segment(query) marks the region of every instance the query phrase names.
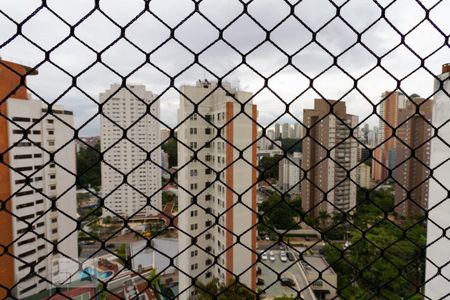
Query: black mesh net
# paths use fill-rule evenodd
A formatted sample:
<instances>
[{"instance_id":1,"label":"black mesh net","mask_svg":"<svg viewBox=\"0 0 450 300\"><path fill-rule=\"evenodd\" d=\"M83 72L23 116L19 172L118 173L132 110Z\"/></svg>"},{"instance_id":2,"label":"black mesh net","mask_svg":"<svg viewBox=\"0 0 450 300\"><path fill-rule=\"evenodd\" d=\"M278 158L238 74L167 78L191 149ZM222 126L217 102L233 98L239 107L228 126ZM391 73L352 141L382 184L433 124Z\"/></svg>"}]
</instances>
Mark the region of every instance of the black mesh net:
<instances>
[{"instance_id":1,"label":"black mesh net","mask_svg":"<svg viewBox=\"0 0 450 300\"><path fill-rule=\"evenodd\" d=\"M98 1L5 1L0 4L0 299L443 299L450 297L449 242L447 231L449 227L450 85L449 17L450 1L288 0L218 1L208 0Z\"/></svg>"}]
</instances>

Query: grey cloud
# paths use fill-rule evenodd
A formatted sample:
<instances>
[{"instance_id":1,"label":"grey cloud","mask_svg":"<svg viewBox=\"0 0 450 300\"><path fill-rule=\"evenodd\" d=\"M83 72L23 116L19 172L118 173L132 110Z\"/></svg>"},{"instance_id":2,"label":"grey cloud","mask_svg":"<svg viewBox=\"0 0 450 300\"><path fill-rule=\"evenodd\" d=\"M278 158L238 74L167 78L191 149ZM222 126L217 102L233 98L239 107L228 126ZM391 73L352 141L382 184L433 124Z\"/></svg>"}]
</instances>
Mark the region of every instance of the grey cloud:
<instances>
[{"instance_id":1,"label":"grey cloud","mask_svg":"<svg viewBox=\"0 0 450 300\"><path fill-rule=\"evenodd\" d=\"M170 36L170 30L147 11L127 28L125 36L147 53L152 51ZM76 36L96 50L101 50L120 34L120 30L97 11L76 28ZM24 28L24 34L47 49L67 36L67 28L43 9ZM95 60L97 55L71 38L51 54L51 60L74 76ZM217 38L218 32L199 15L195 15L176 30L175 36L195 52L200 51ZM52 102L71 84L71 78L46 63L40 69L40 75L29 78L30 86L47 101ZM244 53L265 39L267 35L247 16L243 16L224 32L223 38ZM271 40L291 54L310 41L312 34L292 16L271 34ZM145 60L145 56L122 40L102 55L102 61L124 76ZM170 42L151 55L151 62L171 75L176 74L193 61L193 56L174 41ZM221 76L242 62L242 56L220 41L200 56L200 62L213 72ZM315 31L335 15L335 8L326 0L303 0L295 7L295 14ZM309 85L309 81L291 67L287 67L268 82L269 86L287 101L291 101ZM77 80L77 85L95 99L112 83L121 82L121 78L98 63ZM354 0L347 3L341 11L341 15L359 31L365 30L372 21L378 17L380 10L370 1ZM242 4L237 1L224 1L204 0L199 5L200 10L221 29L242 12ZM266 28L271 28L289 13L289 7L282 1L258 0L249 5L248 12ZM398 34L390 28L384 20L362 35L362 42L378 55L383 55L399 42ZM171 26L175 26L194 9L193 1L186 0L155 0L150 2L150 9ZM333 59L315 44L307 47L294 57L293 63L309 76L314 76L333 63ZM267 77L287 62L286 56L267 44L248 56L247 63ZM317 39L333 53L339 53L355 40L355 34L336 20L317 35ZM338 98L351 88L348 77L334 67L314 82L314 86L328 98ZM100 1L101 9L119 24L126 24L144 8L144 2L138 0L128 1ZM43 53L22 38L18 37L0 50L0 55L19 61L27 60L29 65L35 65L44 59ZM338 59L338 64L355 77L360 76L376 62L362 46L356 46ZM382 91L394 88L396 82L378 68L359 81L358 87L376 104ZM57 13L71 24L75 23L95 6L92 0L67 1L47 0L48 5ZM169 78L148 64L129 76L129 82L145 85L156 94L161 94L170 84ZM95 113L97 106L80 93L72 91L59 101L75 112L78 126ZM422 26L406 40L408 44L422 54L433 50L433 46L443 42L443 38L430 26ZM284 112L284 105L266 90L255 97L255 103L259 105L261 123L268 124ZM256 93L264 84L263 79L245 66L241 66L224 79ZM404 74L414 66L414 59L399 50L382 60L382 65L397 76ZM399 1L395 8L389 9L388 17L403 30L409 28L414 17L422 14L414 8ZM178 93L172 89L161 96L161 118L171 126L176 126L176 111L178 107ZM30 1L6 1L1 7L2 11L19 21L32 12L42 2ZM422 72L406 80L402 85L408 92L413 90L422 95L431 94L432 79ZM214 76L199 66L193 66L178 77L175 81L176 86L193 82L200 78ZM358 93L354 92L343 100L348 101L349 110L362 116L370 114L371 109ZM312 100L319 95L311 90L291 104L293 115L300 117L303 108L312 107ZM425 62L437 73L441 63L448 61L449 50L444 48ZM434 9L430 15L448 32L449 28L442 16L450 7L449 2ZM15 27L8 21L0 17L0 43L15 33ZM98 121L94 121L83 133L92 134L98 131ZM283 116L282 121L292 122L291 117ZM399 9L403 12L399 16L394 13Z\"/></svg>"}]
</instances>

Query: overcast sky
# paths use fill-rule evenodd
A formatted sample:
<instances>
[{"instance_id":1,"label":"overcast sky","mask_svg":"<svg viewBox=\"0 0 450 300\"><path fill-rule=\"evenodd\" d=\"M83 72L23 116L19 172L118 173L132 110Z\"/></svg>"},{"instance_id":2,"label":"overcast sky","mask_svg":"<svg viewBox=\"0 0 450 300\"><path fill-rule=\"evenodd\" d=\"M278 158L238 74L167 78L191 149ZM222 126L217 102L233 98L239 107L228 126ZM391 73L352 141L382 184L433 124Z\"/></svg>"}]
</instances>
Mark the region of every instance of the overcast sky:
<instances>
[{"instance_id":1,"label":"overcast sky","mask_svg":"<svg viewBox=\"0 0 450 300\"><path fill-rule=\"evenodd\" d=\"M333 64L333 58L315 42L308 45L313 38L311 32L295 18L299 19L315 32L336 15L336 8L327 0L302 0L294 8L295 16L291 16L270 34L270 40L292 57L292 66L288 64L288 57L267 41L249 54L254 47L266 39L267 35L263 28L270 30L291 13L291 7L281 0L254 0L247 8L248 15L243 15L229 27L228 23L242 13L243 5L237 0L203 0L198 6L202 13L219 28L225 28L222 38L246 55L246 63L267 78L279 69L284 68L267 82L269 87L290 104L290 113L301 119L302 109L312 107L312 101L319 95L309 87L309 79L296 70L293 65L312 78ZM100 9L122 27L135 19L125 32L127 38L147 53L152 53L149 60L172 77L194 61L194 56L170 36L169 26L175 27L196 9L193 0L152 0L149 9L168 25L166 26L148 12L136 18L146 6L143 0L101 0ZM390 26L389 21L404 35L426 16L424 9L414 0L400 0L389 6L384 18L371 28L367 29L381 14L381 10L372 0L352 0L340 9L341 17L358 32L363 32L360 42L338 58L337 64L357 79L377 64L377 58L363 47L368 47L375 55L382 56L401 42L401 36ZM424 0L421 5L431 9L429 16L441 33L427 20L406 36L405 43L422 58L427 69L436 75L440 72L442 63L450 62L449 38L450 32L450 0L445 0L435 6L436 0ZM236 86L255 93L264 87L264 79L242 63L242 56L220 40L198 57L207 70L198 65L193 66L175 79L175 86L196 81L200 78L215 79L211 72L221 77L239 64L243 65L224 78ZM29 78L29 87L47 102L57 101L74 111L77 128L97 113L97 104L73 87L63 97L59 96L72 86L72 78L47 61L39 67L39 75ZM327 99L339 99L350 91L344 98L350 113L359 115L361 120L370 115L373 107L353 86L353 80L335 66L313 81L313 86ZM22 26L22 34L47 52L70 35L70 28L44 7ZM44 52L21 36L10 39L16 34L17 26L0 13L0 55L4 58L34 66L46 59ZM96 51L102 51L120 35L120 29L96 10L76 27L75 35ZM51 61L74 76L96 61L97 54L72 37L50 53ZM175 30L175 38L197 54L219 37L219 32L197 12ZM126 76L145 61L145 55L125 40L122 39L101 54L102 61L122 76ZM317 33L315 40L336 57L357 41L357 35L341 20L337 18ZM108 88L110 84L121 82L120 77L98 62L77 78L77 86L98 102L98 94ZM401 79L420 66L420 60L404 44L381 60L382 66L396 78ZM378 67L358 80L357 88L374 103L378 103L382 92L396 88L396 80ZM47 0L47 5L69 24L75 24L94 8L94 0L79 0L73 1ZM150 64L146 64L129 77L128 82L145 85L156 94L160 94L170 86L170 79ZM259 110L259 122L265 126L284 113L285 105L266 88L254 98ZM423 97L429 97L433 91L433 77L426 69L421 68L401 82L401 88L408 94L417 93ZM0 0L0 10L17 22L21 22L43 4L39 0ZM172 89L161 96L161 119L172 126L176 125L176 112L178 105L178 94ZM82 135L95 135L99 133L98 117L83 128ZM289 116L283 115L281 122L294 122ZM380 6L386 7L392 1L378 1ZM369 122L376 125L377 121L373 118ZM263 29L251 19L259 21ZM339 5L345 1L333 1ZM156 50L166 40L166 44ZM286 1L293 4L299 1Z\"/></svg>"}]
</instances>

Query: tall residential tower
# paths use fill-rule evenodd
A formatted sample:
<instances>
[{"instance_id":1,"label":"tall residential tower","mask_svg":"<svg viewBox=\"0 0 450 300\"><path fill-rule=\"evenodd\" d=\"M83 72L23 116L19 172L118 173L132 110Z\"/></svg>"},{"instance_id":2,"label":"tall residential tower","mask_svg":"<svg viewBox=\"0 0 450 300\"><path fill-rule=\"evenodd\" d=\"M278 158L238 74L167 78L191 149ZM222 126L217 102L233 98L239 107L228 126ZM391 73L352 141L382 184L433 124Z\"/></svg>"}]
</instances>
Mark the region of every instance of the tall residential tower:
<instances>
[{"instance_id":1,"label":"tall residential tower","mask_svg":"<svg viewBox=\"0 0 450 300\"><path fill-rule=\"evenodd\" d=\"M256 291L256 256L253 252L256 248L256 187L257 173L255 167L256 163L257 113L256 106L250 101L251 93L236 90L226 83L217 89L216 83L205 81L198 81L195 86L181 86L182 93L194 103L199 103L195 114L193 104L181 95L178 117L179 122L189 118L180 125L178 132L178 139L189 147L178 144L178 183L183 189L179 187L179 207L181 212L179 216L179 267L186 275L180 272L180 291L187 289L179 298L184 300L189 297L193 283L191 278L199 275L198 280L204 283L214 278L225 284L232 282L237 274L239 282ZM221 128L219 137L216 128ZM240 112L243 108L247 115ZM242 158L238 155L242 149ZM240 236L237 244L236 236Z\"/></svg>"},{"instance_id":2,"label":"tall residential tower","mask_svg":"<svg viewBox=\"0 0 450 300\"><path fill-rule=\"evenodd\" d=\"M0 143L0 153L4 153L1 157L0 174L0 250L7 246L7 253L0 251L0 299L9 299L5 287L11 290L14 298L21 299L54 287L48 282L61 282L67 279L59 268L61 259L70 258L77 269L78 248L76 228L76 197L74 185L76 181L75 146L73 139L73 114L59 105L54 105L49 112L47 104L37 100L32 100L27 93L26 85L22 85L20 76L37 74L37 72L21 65L6 61L0 60ZM52 246L57 244L57 252ZM53 159L49 157L54 152Z\"/></svg>"},{"instance_id":3,"label":"tall residential tower","mask_svg":"<svg viewBox=\"0 0 450 300\"><path fill-rule=\"evenodd\" d=\"M343 211L348 211L356 205L356 189L357 171L355 167L358 162L358 143L356 137L352 136L350 129L355 128L358 123L358 116L347 114L345 102L331 100L315 99L314 109L304 109L303 122L309 131L303 142L302 168L307 172L306 178L302 182L302 202L303 210L312 216L318 216L321 210L331 215L336 211L336 207ZM348 177L348 170L353 183Z\"/></svg>"},{"instance_id":4,"label":"tall residential tower","mask_svg":"<svg viewBox=\"0 0 450 300\"><path fill-rule=\"evenodd\" d=\"M155 95L151 92L146 90L144 85L128 85L124 87L114 83L105 93L100 94L100 101L103 105L103 111L101 123L101 149L103 156L101 176L102 176L102 193L105 200L105 207L103 211L103 216L118 216L134 220L141 221L158 214L161 209L161 178L162 174L161 161L160 137L161 133L159 119L160 112L159 101L155 101Z\"/></svg>"}]
</instances>

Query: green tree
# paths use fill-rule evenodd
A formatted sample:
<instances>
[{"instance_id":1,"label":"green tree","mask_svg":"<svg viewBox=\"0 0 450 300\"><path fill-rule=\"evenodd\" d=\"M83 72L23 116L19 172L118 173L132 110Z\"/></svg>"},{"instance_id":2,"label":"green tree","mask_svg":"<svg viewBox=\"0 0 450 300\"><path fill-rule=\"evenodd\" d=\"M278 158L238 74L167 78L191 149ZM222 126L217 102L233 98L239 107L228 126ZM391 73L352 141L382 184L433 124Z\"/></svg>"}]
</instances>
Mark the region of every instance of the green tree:
<instances>
[{"instance_id":1,"label":"green tree","mask_svg":"<svg viewBox=\"0 0 450 300\"><path fill-rule=\"evenodd\" d=\"M235 282L231 283L228 287L218 282L218 279L213 279L205 285L198 281L196 282L194 291L194 295L189 298L191 300L209 300L213 299L222 300L227 300L231 299L236 300L252 300L256 298L255 293L241 283Z\"/></svg>"},{"instance_id":2,"label":"green tree","mask_svg":"<svg viewBox=\"0 0 450 300\"><path fill-rule=\"evenodd\" d=\"M78 187L86 187L89 185L92 187L99 187L101 184L101 174L100 143L97 143L93 148L89 147L79 149L81 150L77 153L76 162L77 166L78 182Z\"/></svg>"},{"instance_id":3,"label":"green tree","mask_svg":"<svg viewBox=\"0 0 450 300\"><path fill-rule=\"evenodd\" d=\"M152 269L149 273L147 277L147 278L150 282L153 287L159 285L161 276L158 273L156 269Z\"/></svg>"},{"instance_id":4,"label":"green tree","mask_svg":"<svg viewBox=\"0 0 450 300\"><path fill-rule=\"evenodd\" d=\"M126 261L128 257L127 256L127 245L125 244L120 244L120 245L117 250L117 252L116 252L119 257L124 261Z\"/></svg>"},{"instance_id":5,"label":"green tree","mask_svg":"<svg viewBox=\"0 0 450 300\"><path fill-rule=\"evenodd\" d=\"M325 250L326 258L338 275L338 287L342 292L342 297L350 299L416 299L420 296L415 288L424 284L424 272L426 237L425 227L420 219L412 219L402 224L395 224L386 218L387 214L392 213L394 205L393 196L389 191L377 191L359 190L358 195L358 206L351 221L354 225L347 223L351 246L345 249L340 244L326 245Z\"/></svg>"},{"instance_id":6,"label":"green tree","mask_svg":"<svg viewBox=\"0 0 450 300\"><path fill-rule=\"evenodd\" d=\"M166 191L163 191L162 194L162 206L164 207L166 204L171 202L175 200L176 199L176 195L174 193Z\"/></svg>"},{"instance_id":7,"label":"green tree","mask_svg":"<svg viewBox=\"0 0 450 300\"><path fill-rule=\"evenodd\" d=\"M259 162L260 175L260 179L277 179L278 181L279 175L279 162L283 159L283 155L275 155L272 157L263 157Z\"/></svg>"},{"instance_id":8,"label":"green tree","mask_svg":"<svg viewBox=\"0 0 450 300\"><path fill-rule=\"evenodd\" d=\"M269 228L274 229L285 229L285 230L297 228L298 226L295 218L303 216L303 212L301 209L301 203L298 198L292 200L286 196L282 196L277 193L272 193L267 200L262 203L259 207L260 211L264 212L264 218Z\"/></svg>"},{"instance_id":9,"label":"green tree","mask_svg":"<svg viewBox=\"0 0 450 300\"><path fill-rule=\"evenodd\" d=\"M287 139L281 139L281 148L288 153L297 152L301 152L302 150L302 141L299 139L285 138Z\"/></svg>"},{"instance_id":10,"label":"green tree","mask_svg":"<svg viewBox=\"0 0 450 300\"><path fill-rule=\"evenodd\" d=\"M162 150L168 154L169 156L169 168L176 166L177 166L178 163L177 158L177 146L178 144L176 139L172 137L171 137L161 146Z\"/></svg>"}]
</instances>

